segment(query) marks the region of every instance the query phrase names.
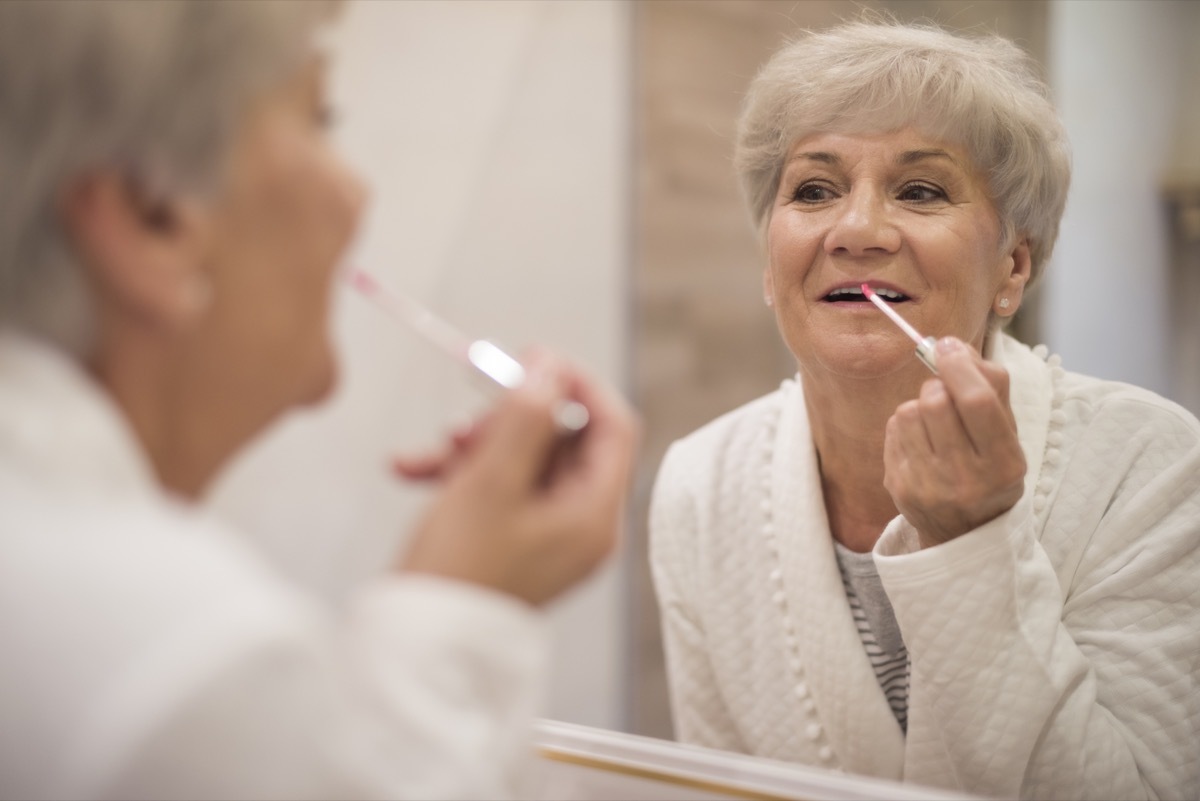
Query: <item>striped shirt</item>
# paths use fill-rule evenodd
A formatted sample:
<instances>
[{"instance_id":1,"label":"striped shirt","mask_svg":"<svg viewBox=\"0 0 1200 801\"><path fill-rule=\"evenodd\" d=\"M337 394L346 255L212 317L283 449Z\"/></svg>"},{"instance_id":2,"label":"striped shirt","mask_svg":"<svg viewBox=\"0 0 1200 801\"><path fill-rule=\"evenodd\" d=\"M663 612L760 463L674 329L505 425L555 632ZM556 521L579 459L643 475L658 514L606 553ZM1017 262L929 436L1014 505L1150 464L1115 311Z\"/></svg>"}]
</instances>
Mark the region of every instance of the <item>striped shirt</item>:
<instances>
[{"instance_id":1,"label":"striped shirt","mask_svg":"<svg viewBox=\"0 0 1200 801\"><path fill-rule=\"evenodd\" d=\"M884 590L871 553L856 553L835 541L837 560L848 602L864 648L882 690L902 730L907 731L907 703L909 683L909 659L891 604Z\"/></svg>"}]
</instances>

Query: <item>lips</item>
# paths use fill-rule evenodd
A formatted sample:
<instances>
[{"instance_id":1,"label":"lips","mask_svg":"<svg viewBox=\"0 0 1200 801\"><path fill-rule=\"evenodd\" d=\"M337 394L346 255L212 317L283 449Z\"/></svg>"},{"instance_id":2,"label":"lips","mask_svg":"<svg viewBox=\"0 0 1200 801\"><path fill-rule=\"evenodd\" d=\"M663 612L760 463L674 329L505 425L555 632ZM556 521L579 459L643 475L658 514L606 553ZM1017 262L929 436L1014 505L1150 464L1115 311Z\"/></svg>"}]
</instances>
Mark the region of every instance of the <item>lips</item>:
<instances>
[{"instance_id":1,"label":"lips","mask_svg":"<svg viewBox=\"0 0 1200 801\"><path fill-rule=\"evenodd\" d=\"M860 302L864 303L869 302L858 284L834 288L821 299L826 302ZM910 300L909 296L899 291L885 287L872 285L872 289L881 299L894 304Z\"/></svg>"}]
</instances>

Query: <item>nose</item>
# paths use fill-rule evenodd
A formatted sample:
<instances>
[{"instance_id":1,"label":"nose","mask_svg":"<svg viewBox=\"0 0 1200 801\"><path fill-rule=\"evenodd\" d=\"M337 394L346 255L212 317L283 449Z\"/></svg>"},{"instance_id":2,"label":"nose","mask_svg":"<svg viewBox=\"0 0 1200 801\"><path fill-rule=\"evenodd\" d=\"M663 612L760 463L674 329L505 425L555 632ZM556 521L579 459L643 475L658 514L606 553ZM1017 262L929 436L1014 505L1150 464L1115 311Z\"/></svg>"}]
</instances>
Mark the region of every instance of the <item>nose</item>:
<instances>
[{"instance_id":1,"label":"nose","mask_svg":"<svg viewBox=\"0 0 1200 801\"><path fill-rule=\"evenodd\" d=\"M837 215L824 240L826 253L860 256L895 253L900 247L900 233L890 216L887 201L883 194L871 188L859 187L843 198L837 209Z\"/></svg>"}]
</instances>

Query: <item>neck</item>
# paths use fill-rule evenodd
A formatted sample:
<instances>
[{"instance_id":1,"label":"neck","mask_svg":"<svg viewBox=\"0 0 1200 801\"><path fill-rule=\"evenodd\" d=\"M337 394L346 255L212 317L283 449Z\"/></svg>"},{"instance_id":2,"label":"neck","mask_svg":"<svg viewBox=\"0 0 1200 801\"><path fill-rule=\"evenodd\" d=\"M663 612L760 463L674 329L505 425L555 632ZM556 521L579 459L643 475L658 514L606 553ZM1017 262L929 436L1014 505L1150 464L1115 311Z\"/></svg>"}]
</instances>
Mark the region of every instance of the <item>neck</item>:
<instances>
[{"instance_id":1,"label":"neck","mask_svg":"<svg viewBox=\"0 0 1200 801\"><path fill-rule=\"evenodd\" d=\"M193 343L159 332L111 326L103 330L88 365L95 378L104 386L124 413L164 488L179 496L194 500L200 497L229 458L264 426L270 415L255 414L252 403L232 403L231 393L220 394L210 370L203 369L206 361Z\"/></svg>"},{"instance_id":2,"label":"neck","mask_svg":"<svg viewBox=\"0 0 1200 801\"><path fill-rule=\"evenodd\" d=\"M917 396L928 373L914 358L912 367L889 375L870 379L856 379L804 370L804 398L818 460L828 521L834 539L857 553L872 550L888 522L899 513L884 486L884 437L887 421L901 403Z\"/></svg>"}]
</instances>

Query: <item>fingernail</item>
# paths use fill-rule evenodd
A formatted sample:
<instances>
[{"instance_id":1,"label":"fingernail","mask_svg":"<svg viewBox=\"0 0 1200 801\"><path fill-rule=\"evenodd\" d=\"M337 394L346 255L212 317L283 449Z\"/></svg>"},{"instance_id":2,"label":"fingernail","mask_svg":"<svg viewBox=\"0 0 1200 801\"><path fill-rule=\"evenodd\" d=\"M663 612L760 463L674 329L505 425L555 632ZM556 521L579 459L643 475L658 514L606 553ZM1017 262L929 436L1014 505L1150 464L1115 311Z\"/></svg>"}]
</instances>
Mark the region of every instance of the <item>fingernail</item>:
<instances>
[{"instance_id":1,"label":"fingernail","mask_svg":"<svg viewBox=\"0 0 1200 801\"><path fill-rule=\"evenodd\" d=\"M962 343L956 338L947 336L938 340L937 345L937 352L940 354L951 354L961 349Z\"/></svg>"}]
</instances>

